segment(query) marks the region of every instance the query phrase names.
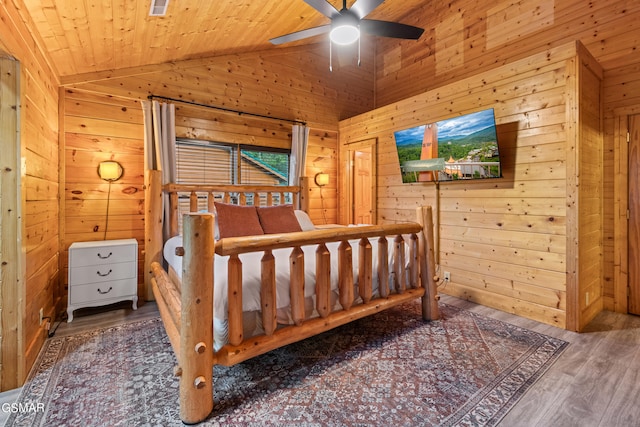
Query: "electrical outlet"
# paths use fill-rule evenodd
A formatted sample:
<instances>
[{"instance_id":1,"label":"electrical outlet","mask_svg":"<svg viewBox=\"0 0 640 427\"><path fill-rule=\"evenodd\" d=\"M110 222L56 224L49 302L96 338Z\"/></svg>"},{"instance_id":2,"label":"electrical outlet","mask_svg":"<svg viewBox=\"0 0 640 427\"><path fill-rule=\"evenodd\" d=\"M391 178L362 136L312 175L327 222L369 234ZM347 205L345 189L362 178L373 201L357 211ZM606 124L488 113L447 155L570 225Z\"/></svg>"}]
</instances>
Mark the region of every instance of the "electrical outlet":
<instances>
[{"instance_id":1,"label":"electrical outlet","mask_svg":"<svg viewBox=\"0 0 640 427\"><path fill-rule=\"evenodd\" d=\"M43 308L40 308L39 313L39 325L42 325L43 319L44 317Z\"/></svg>"},{"instance_id":2,"label":"electrical outlet","mask_svg":"<svg viewBox=\"0 0 640 427\"><path fill-rule=\"evenodd\" d=\"M449 282L451 280L450 273L451 272L445 271L444 274L444 280L445 282Z\"/></svg>"}]
</instances>

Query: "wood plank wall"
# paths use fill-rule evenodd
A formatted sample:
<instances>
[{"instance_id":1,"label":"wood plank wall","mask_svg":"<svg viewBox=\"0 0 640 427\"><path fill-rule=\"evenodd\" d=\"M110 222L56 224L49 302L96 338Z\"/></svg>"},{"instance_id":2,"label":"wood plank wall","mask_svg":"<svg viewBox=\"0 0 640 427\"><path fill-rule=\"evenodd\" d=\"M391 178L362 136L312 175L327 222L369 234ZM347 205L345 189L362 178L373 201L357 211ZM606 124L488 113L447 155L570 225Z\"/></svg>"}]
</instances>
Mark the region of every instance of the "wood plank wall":
<instances>
[{"instance_id":1,"label":"wood plank wall","mask_svg":"<svg viewBox=\"0 0 640 427\"><path fill-rule=\"evenodd\" d=\"M587 2L580 0L522 0L518 2L479 0L433 0L428 6L411 12L410 20L426 30L418 42L400 41L392 39L379 39L376 54L376 107L401 100L440 86L529 56L532 52L578 40L582 42L604 69L608 70L639 62L637 56L638 42L640 3L623 0L613 0L605 2Z\"/></svg>"},{"instance_id":2,"label":"wood plank wall","mask_svg":"<svg viewBox=\"0 0 640 427\"><path fill-rule=\"evenodd\" d=\"M291 149L291 139L292 123L224 112L177 103L176 108L176 135L180 137L220 142L254 145L266 147ZM337 130L325 130L316 128L310 129L306 163L306 175L312 178L319 172L330 173L330 183L321 189L311 180L311 187L309 196L310 204L309 214L312 221L317 224L335 223L337 216L336 190L337 176Z\"/></svg>"},{"instance_id":3,"label":"wood plank wall","mask_svg":"<svg viewBox=\"0 0 640 427\"><path fill-rule=\"evenodd\" d=\"M640 112L640 42L636 36L640 31L640 2L617 0L601 2L538 0L524 0L519 2L478 0L434 0L426 7L411 12L405 22L425 27L425 34L417 43L390 39L380 39L377 45L376 62L376 107L386 105L528 56L531 52L577 40L581 41L604 69L604 205L605 209L604 234L604 259L605 279L604 300L606 309L627 312L627 271L626 214L627 186L626 141L627 115Z\"/></svg>"},{"instance_id":4,"label":"wood plank wall","mask_svg":"<svg viewBox=\"0 0 640 427\"><path fill-rule=\"evenodd\" d=\"M567 145L567 171L566 175L567 187L567 247L566 264L567 280L566 325L567 329L579 331L603 309L603 199L603 166L602 105L602 68L579 42L577 48L578 55L574 59L567 62L567 76L565 80L567 87L567 110L566 119Z\"/></svg>"},{"instance_id":5,"label":"wood plank wall","mask_svg":"<svg viewBox=\"0 0 640 427\"><path fill-rule=\"evenodd\" d=\"M59 214L58 209L58 81L23 21L21 14L13 2L0 2L0 37L5 53L20 61L20 154L22 162L21 181L23 220L23 230L17 230L22 239L26 283L22 285L6 283L2 286L17 286L13 293L19 298L10 298L11 292L2 292L2 312L11 306L15 317L2 325L2 356L0 372L0 390L12 389L22 384L47 336L44 323L39 325L39 311L42 307L45 316L55 317L55 302L61 296L58 281L59 236L58 231ZM3 262L16 263L16 259L3 259ZM12 233L0 233L3 238L8 238ZM1 224L2 228L12 226Z\"/></svg>"},{"instance_id":6,"label":"wood plank wall","mask_svg":"<svg viewBox=\"0 0 640 427\"><path fill-rule=\"evenodd\" d=\"M340 127L340 145L367 138L378 138L378 222L414 221L415 208L423 204L438 206L439 258L440 270L451 272L451 282L440 287L443 292L564 328L567 324L567 284L568 228L572 223L578 228L578 188L569 184L568 173L581 170L576 158L568 155L575 150L577 126L566 122L574 114L575 88L566 82L575 78L576 44L571 43L462 80L341 122ZM493 181L440 183L439 192L434 184L402 184L393 132L422 124L477 111L486 108L495 108L504 178ZM570 192L576 199L575 207L566 206ZM339 206L346 206L345 200L339 195Z\"/></svg>"},{"instance_id":7,"label":"wood plank wall","mask_svg":"<svg viewBox=\"0 0 640 427\"><path fill-rule=\"evenodd\" d=\"M240 54L228 55L205 59L178 61L173 63L133 70L129 76L125 70L105 78L99 72L94 76L83 76L84 81L69 83L65 87L129 98L144 99L151 94L251 113L304 121L312 128L336 130L338 120L373 109L373 48L363 54L361 66L348 64L341 67L334 65L333 72L329 71L328 53L325 44Z\"/></svg>"},{"instance_id":8,"label":"wood plank wall","mask_svg":"<svg viewBox=\"0 0 640 427\"><path fill-rule=\"evenodd\" d=\"M373 48L364 53L360 67L344 61L342 66L334 63L334 71L330 73L327 48L323 44L304 47L283 48L276 51L229 55L201 60L184 61L149 68L135 74L105 78L98 74L95 79L69 84L70 89L103 94L128 99L146 99L150 94L270 116L305 121L310 128L309 145L306 165L308 177L313 178L317 172L323 171L330 174L330 183L321 190L311 181L310 214L313 221L319 223L334 223L337 219L337 132L339 120L369 110L373 107ZM178 104L177 131L180 136L271 146L289 146L291 126L276 121L251 119L246 115L239 117L227 114L205 113L203 108L191 108Z\"/></svg>"},{"instance_id":9,"label":"wood plank wall","mask_svg":"<svg viewBox=\"0 0 640 427\"><path fill-rule=\"evenodd\" d=\"M306 174L309 178L310 191L309 198L309 215L314 224L330 224L338 222L338 211L337 196L338 174L337 162L338 158L338 134L337 130L324 130L315 128L310 131L306 162ZM317 173L327 173L329 176L329 182L326 186L320 187L316 185L314 179Z\"/></svg>"},{"instance_id":10,"label":"wood plank wall","mask_svg":"<svg viewBox=\"0 0 640 427\"><path fill-rule=\"evenodd\" d=\"M626 63L620 63L604 71L604 97L605 179L604 183L605 215L605 307L610 310L626 313L628 309L628 263L638 261L628 259L628 228L627 211L629 207L628 142L627 137L629 117L640 113L640 55L629 54ZM640 283L630 284L638 289Z\"/></svg>"},{"instance_id":11,"label":"wood plank wall","mask_svg":"<svg viewBox=\"0 0 640 427\"><path fill-rule=\"evenodd\" d=\"M315 223L334 223L337 217L336 189L337 179L337 126L340 117L371 108L372 77L365 77L372 68L372 61L365 61L361 68L345 67L334 72L342 79L336 80L335 87L323 87L319 83L328 73L326 56L321 49L304 50L294 47L288 52L228 56L172 64L169 71L159 67L144 74L74 84L63 92L64 181L62 246L61 250L62 282L67 283L67 248L74 241L102 240L104 236L108 184L97 177L96 168L100 161L110 159L122 162L125 172L124 178L112 185L108 239L135 237L138 241L140 254L144 254L143 195L143 119L139 101L151 94L271 116L307 121L311 129L307 157L307 175L312 177L319 171L330 173L330 184L321 190L312 183L310 198L310 216ZM176 133L183 137L290 149L291 123L228 113L176 103ZM138 280L142 283L142 260ZM146 294L139 288L140 297Z\"/></svg>"},{"instance_id":12,"label":"wood plank wall","mask_svg":"<svg viewBox=\"0 0 640 427\"><path fill-rule=\"evenodd\" d=\"M144 202L143 179L144 128L141 103L136 100L72 90L62 92L61 112L63 119L62 139L64 172L64 196L61 200L61 209L63 216L61 244L61 282L68 285L68 247L74 242L134 238L138 240L139 260L138 277L141 284L143 278L144 230ZM106 160L116 160L123 166L124 173L121 179L111 184L111 191L109 196L109 183L101 179L97 173L98 163ZM109 199L109 210L107 223L107 199ZM144 295L142 284L138 295Z\"/></svg>"}]
</instances>

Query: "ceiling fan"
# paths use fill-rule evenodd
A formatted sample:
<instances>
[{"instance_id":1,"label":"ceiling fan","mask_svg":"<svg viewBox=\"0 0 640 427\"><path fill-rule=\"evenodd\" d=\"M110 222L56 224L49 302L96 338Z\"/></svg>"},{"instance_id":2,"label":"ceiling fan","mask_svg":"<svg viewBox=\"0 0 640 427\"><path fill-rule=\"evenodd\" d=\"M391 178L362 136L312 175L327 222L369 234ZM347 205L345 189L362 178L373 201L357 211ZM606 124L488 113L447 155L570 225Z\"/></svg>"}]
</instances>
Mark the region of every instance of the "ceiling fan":
<instances>
[{"instance_id":1,"label":"ceiling fan","mask_svg":"<svg viewBox=\"0 0 640 427\"><path fill-rule=\"evenodd\" d=\"M330 3L325 0L303 0L309 5L325 16L331 19L332 23L307 29L270 39L270 43L277 44L291 42L329 32L331 41L337 44L349 44L355 42L359 37L361 31L370 35L378 36L417 40L422 34L424 30L420 28L400 23L367 19L363 19L385 0L357 0L349 10L346 6L346 0L343 0L343 8L339 11Z\"/></svg>"},{"instance_id":2,"label":"ceiling fan","mask_svg":"<svg viewBox=\"0 0 640 427\"><path fill-rule=\"evenodd\" d=\"M337 10L333 5L326 0L303 0L309 5L322 14L330 19L332 23L303 30L270 39L270 42L276 45L300 40L329 32L331 44L348 45L360 39L360 32L377 36L417 40L422 34L424 30L417 27L394 22L366 19L364 18L385 0L357 0L349 10L346 6L346 0L343 0L343 6L341 10Z\"/></svg>"}]
</instances>

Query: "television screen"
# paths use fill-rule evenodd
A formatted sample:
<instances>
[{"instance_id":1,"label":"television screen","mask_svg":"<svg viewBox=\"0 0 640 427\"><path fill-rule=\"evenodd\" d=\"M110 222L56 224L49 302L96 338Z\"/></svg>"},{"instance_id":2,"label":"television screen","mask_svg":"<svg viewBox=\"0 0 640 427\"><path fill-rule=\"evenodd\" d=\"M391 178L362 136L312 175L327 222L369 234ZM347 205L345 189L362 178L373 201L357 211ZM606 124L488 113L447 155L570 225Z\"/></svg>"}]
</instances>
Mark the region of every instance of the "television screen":
<instances>
[{"instance_id":1,"label":"television screen","mask_svg":"<svg viewBox=\"0 0 640 427\"><path fill-rule=\"evenodd\" d=\"M493 108L482 111L394 132L403 183L438 181L447 181L498 178L502 177Z\"/></svg>"}]
</instances>

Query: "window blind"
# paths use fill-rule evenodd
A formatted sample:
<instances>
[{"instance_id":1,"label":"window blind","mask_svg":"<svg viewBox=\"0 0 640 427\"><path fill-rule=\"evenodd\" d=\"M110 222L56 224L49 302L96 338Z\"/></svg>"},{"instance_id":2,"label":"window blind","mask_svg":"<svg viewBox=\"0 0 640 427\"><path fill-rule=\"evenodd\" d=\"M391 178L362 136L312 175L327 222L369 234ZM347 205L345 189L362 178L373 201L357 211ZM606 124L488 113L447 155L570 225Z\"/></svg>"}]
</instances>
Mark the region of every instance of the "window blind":
<instances>
[{"instance_id":1,"label":"window blind","mask_svg":"<svg viewBox=\"0 0 640 427\"><path fill-rule=\"evenodd\" d=\"M290 151L263 147L245 146L194 140L178 139L176 143L176 183L183 184L226 185L231 184L260 185L288 185L288 175ZM181 195L179 203L179 215L189 211L188 195ZM199 197L198 204L199 210L206 210L206 198L204 194ZM279 201L280 196L276 192L273 199L276 204L292 202L289 200ZM254 203L251 195L247 195L246 203L250 205ZM263 205L267 200L260 200Z\"/></svg>"},{"instance_id":2,"label":"window blind","mask_svg":"<svg viewBox=\"0 0 640 427\"><path fill-rule=\"evenodd\" d=\"M235 173L234 163L235 151L234 147L222 144L218 144L187 141L177 141L176 146L176 181L180 184L195 184L220 185L233 184L235 180Z\"/></svg>"}]
</instances>

